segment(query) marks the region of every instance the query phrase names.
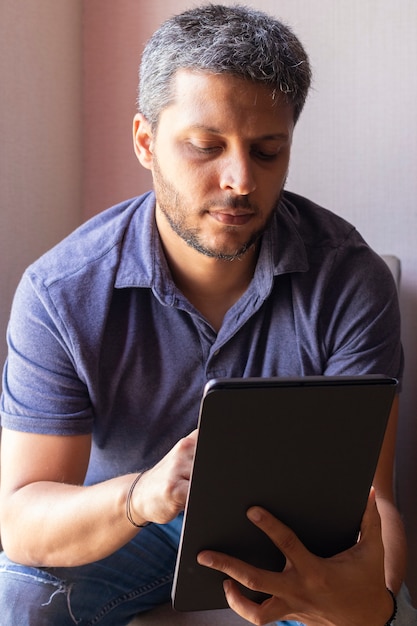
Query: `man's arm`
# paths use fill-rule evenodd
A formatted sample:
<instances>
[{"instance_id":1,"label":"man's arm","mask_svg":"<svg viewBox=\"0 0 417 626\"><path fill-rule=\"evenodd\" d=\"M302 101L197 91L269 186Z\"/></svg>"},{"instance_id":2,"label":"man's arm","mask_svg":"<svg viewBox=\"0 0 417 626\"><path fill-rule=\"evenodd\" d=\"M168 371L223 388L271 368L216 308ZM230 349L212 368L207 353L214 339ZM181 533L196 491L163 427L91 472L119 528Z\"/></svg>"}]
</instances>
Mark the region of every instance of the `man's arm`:
<instances>
[{"instance_id":1,"label":"man's arm","mask_svg":"<svg viewBox=\"0 0 417 626\"><path fill-rule=\"evenodd\" d=\"M82 487L87 469L91 445L91 435L71 436L57 436L30 434L4 429L2 435L1 468L1 519L2 541L6 554L13 560L24 564L38 566L75 566L104 558L128 542L139 531L126 518L126 498L135 475L127 474L92 486ZM172 519L184 508L196 438L194 433L183 439L153 468L144 473L133 494L131 511L134 519L138 524L148 521L164 523Z\"/></svg>"},{"instance_id":2,"label":"man's arm","mask_svg":"<svg viewBox=\"0 0 417 626\"><path fill-rule=\"evenodd\" d=\"M379 513L381 517L382 535L385 553L385 573L387 586L396 594L398 592L406 573L406 540L403 524L395 503L393 478L399 405L398 396L394 400L374 480L374 485L376 493L376 501Z\"/></svg>"}]
</instances>

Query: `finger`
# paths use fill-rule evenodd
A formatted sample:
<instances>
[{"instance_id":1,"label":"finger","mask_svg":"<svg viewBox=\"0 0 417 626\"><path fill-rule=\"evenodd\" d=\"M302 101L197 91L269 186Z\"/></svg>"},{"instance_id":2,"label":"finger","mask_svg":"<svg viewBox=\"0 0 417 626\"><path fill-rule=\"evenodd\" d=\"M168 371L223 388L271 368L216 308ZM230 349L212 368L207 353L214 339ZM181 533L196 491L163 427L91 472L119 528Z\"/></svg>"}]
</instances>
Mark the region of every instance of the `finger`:
<instances>
[{"instance_id":1,"label":"finger","mask_svg":"<svg viewBox=\"0 0 417 626\"><path fill-rule=\"evenodd\" d=\"M278 616L285 617L285 612L284 603L282 608L278 606L278 602L277 598L272 598L265 601L261 604L255 603L240 593L238 586L231 580L224 580L224 588L226 599L231 609L243 618L254 624L265 624L277 620Z\"/></svg>"},{"instance_id":2,"label":"finger","mask_svg":"<svg viewBox=\"0 0 417 626\"><path fill-rule=\"evenodd\" d=\"M242 594L239 590L237 585L231 580L225 580L223 585L227 602L232 609L241 616L253 622L253 615L258 612L259 606L244 596Z\"/></svg>"},{"instance_id":3,"label":"finger","mask_svg":"<svg viewBox=\"0 0 417 626\"><path fill-rule=\"evenodd\" d=\"M194 455L197 439L198 434L198 430L194 430L188 435L180 439L174 447L174 449L180 450L182 454L185 453L191 456Z\"/></svg>"},{"instance_id":4,"label":"finger","mask_svg":"<svg viewBox=\"0 0 417 626\"><path fill-rule=\"evenodd\" d=\"M245 587L251 590L265 593L269 595L276 594L279 587L277 579L281 574L260 569L238 559L225 554L213 551L205 550L198 554L197 559L199 564L221 572L232 578L240 583Z\"/></svg>"},{"instance_id":5,"label":"finger","mask_svg":"<svg viewBox=\"0 0 417 626\"><path fill-rule=\"evenodd\" d=\"M305 566L312 560L317 558L307 549L292 530L264 509L257 507L253 507L248 510L247 515L249 519L269 537L274 544L295 567L302 564Z\"/></svg>"},{"instance_id":6,"label":"finger","mask_svg":"<svg viewBox=\"0 0 417 626\"><path fill-rule=\"evenodd\" d=\"M198 429L194 429L186 438L194 442L197 440L198 433Z\"/></svg>"}]
</instances>

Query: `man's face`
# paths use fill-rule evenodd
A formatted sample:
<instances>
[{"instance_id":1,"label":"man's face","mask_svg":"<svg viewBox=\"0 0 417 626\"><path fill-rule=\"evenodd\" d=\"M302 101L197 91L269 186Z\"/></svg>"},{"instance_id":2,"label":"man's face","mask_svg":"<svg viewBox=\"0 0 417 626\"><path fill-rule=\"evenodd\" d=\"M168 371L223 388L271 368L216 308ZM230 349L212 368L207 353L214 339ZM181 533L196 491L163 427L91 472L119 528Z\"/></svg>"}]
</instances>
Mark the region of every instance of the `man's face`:
<instances>
[{"instance_id":1,"label":"man's face","mask_svg":"<svg viewBox=\"0 0 417 626\"><path fill-rule=\"evenodd\" d=\"M216 75L181 70L175 77L175 101L161 113L156 133L151 142L153 179L157 205L157 220L162 229L168 227L190 246L202 254L219 259L232 259L242 256L264 231L281 195L288 169L293 128L293 110L290 105L274 100L268 88L228 75Z\"/></svg>"}]
</instances>

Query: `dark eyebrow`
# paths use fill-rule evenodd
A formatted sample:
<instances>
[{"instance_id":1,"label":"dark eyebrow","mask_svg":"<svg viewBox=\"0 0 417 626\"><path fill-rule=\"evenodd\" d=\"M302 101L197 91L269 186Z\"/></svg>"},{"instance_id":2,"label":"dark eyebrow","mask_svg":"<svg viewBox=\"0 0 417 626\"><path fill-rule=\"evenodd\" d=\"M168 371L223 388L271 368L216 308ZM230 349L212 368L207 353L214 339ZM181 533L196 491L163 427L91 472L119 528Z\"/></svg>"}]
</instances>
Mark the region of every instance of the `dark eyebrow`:
<instances>
[{"instance_id":1,"label":"dark eyebrow","mask_svg":"<svg viewBox=\"0 0 417 626\"><path fill-rule=\"evenodd\" d=\"M222 132L218 129L206 126L202 124L192 124L186 129L189 130L194 130L212 133L215 134L222 134Z\"/></svg>"},{"instance_id":2,"label":"dark eyebrow","mask_svg":"<svg viewBox=\"0 0 417 626\"><path fill-rule=\"evenodd\" d=\"M272 140L282 140L287 141L289 138L289 134L284 132L280 133L273 133L254 138L253 141ZM214 134L223 135L223 132L219 129L212 127L206 126L202 124L194 124L189 127L189 130L194 130L208 132Z\"/></svg>"},{"instance_id":3,"label":"dark eyebrow","mask_svg":"<svg viewBox=\"0 0 417 626\"><path fill-rule=\"evenodd\" d=\"M259 137L259 140L278 140L276 139L283 140L287 140L289 139L289 135L290 134L282 132L284 133L279 133L271 134Z\"/></svg>"}]
</instances>

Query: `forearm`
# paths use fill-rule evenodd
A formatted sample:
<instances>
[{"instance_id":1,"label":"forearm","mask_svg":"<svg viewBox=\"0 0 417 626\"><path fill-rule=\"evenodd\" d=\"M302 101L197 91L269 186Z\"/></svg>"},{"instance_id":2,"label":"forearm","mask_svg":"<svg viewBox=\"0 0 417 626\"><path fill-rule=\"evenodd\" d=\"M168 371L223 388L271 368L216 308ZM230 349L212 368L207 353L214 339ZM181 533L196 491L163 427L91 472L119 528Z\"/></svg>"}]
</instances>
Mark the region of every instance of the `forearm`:
<instances>
[{"instance_id":1,"label":"forearm","mask_svg":"<svg viewBox=\"0 0 417 626\"><path fill-rule=\"evenodd\" d=\"M386 584L396 595L405 576L406 566L406 541L404 527L399 513L395 505L393 482L394 467L396 446L396 438L399 408L399 399L396 395L391 411L376 473L374 479L377 506L381 520L381 529L384 548L384 557L385 579Z\"/></svg>"},{"instance_id":2,"label":"forearm","mask_svg":"<svg viewBox=\"0 0 417 626\"><path fill-rule=\"evenodd\" d=\"M382 535L385 555L384 558L386 583L387 587L397 594L404 579L406 571L406 540L404 528L399 512L392 502L381 497L377 497L377 505L381 520Z\"/></svg>"},{"instance_id":3,"label":"forearm","mask_svg":"<svg viewBox=\"0 0 417 626\"><path fill-rule=\"evenodd\" d=\"M53 475L52 479L39 480L39 472L32 470L33 463L26 463L30 469L23 473L24 479L16 480L13 468L18 467L11 460L15 458L13 442L17 439L20 444L19 449L32 450L33 436L7 432L9 445L5 455L9 461L3 465L8 469L2 479L2 539L6 553L11 559L25 564L39 566L75 566L99 560L111 554L132 539L139 529L130 522L126 513L127 497L137 474L128 474L91 486L81 486L85 470L75 472L71 470L76 452L80 447L80 440L65 438L50 439L45 437L35 438L42 459L49 458L51 447L55 453L51 461L42 468L41 473ZM179 441L153 468L143 474L131 495L130 516L136 525L149 521L164 524L173 519L184 509L196 440L196 431ZM67 458L61 473L59 462L63 456ZM62 475L67 477L65 482L57 482ZM62 455L56 449L61 445ZM32 472L32 481L26 476ZM22 445L22 440L27 441L27 445Z\"/></svg>"},{"instance_id":4,"label":"forearm","mask_svg":"<svg viewBox=\"0 0 417 626\"><path fill-rule=\"evenodd\" d=\"M41 566L75 566L101 559L112 553L131 539L138 531L126 518L126 502L127 494L133 479L132 475L126 475L95 485L86 487L50 482L37 482L24 486L7 499L7 507L3 506L2 521L2 540L6 552L11 559L28 565ZM138 524L146 520L137 519Z\"/></svg>"}]
</instances>

